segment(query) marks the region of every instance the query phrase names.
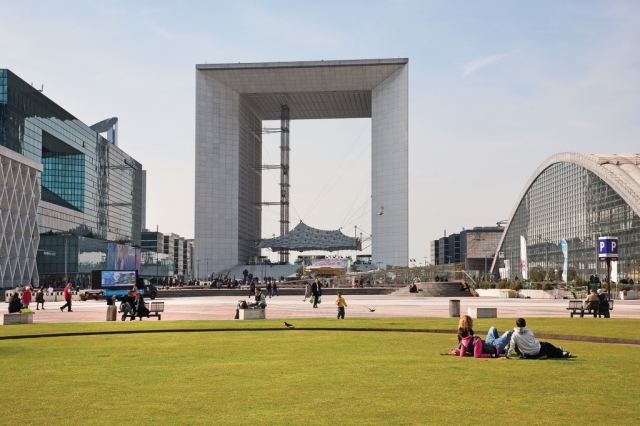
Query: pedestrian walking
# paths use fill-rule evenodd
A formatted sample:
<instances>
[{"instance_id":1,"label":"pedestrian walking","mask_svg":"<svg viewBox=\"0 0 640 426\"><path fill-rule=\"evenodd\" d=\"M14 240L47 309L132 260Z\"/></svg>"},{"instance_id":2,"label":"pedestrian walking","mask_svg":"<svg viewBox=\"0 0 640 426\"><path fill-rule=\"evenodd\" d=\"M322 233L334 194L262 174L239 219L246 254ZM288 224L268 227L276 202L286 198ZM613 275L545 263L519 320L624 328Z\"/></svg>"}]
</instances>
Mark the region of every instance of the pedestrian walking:
<instances>
[{"instance_id":1,"label":"pedestrian walking","mask_svg":"<svg viewBox=\"0 0 640 426\"><path fill-rule=\"evenodd\" d=\"M321 285L322 287L322 285L317 277L311 287L311 291L313 299L313 308L317 308L318 303L320 303L320 298L322 294Z\"/></svg>"},{"instance_id":2,"label":"pedestrian walking","mask_svg":"<svg viewBox=\"0 0 640 426\"><path fill-rule=\"evenodd\" d=\"M305 290L303 302L305 302L307 298L311 297L311 284L307 282L305 285Z\"/></svg>"},{"instance_id":3,"label":"pedestrian walking","mask_svg":"<svg viewBox=\"0 0 640 426\"><path fill-rule=\"evenodd\" d=\"M28 287L27 285L22 294L21 300L23 308L28 308L30 303L32 299L32 294L29 285Z\"/></svg>"},{"instance_id":4,"label":"pedestrian walking","mask_svg":"<svg viewBox=\"0 0 640 426\"><path fill-rule=\"evenodd\" d=\"M344 319L345 317L345 307L347 307L348 306L345 300L342 295L342 292L337 292L337 299L336 297L335 303L338 309L337 319Z\"/></svg>"},{"instance_id":5,"label":"pedestrian walking","mask_svg":"<svg viewBox=\"0 0 640 426\"><path fill-rule=\"evenodd\" d=\"M277 290L278 289L275 280L274 280L272 284L272 292L273 296L279 296Z\"/></svg>"},{"instance_id":6,"label":"pedestrian walking","mask_svg":"<svg viewBox=\"0 0 640 426\"><path fill-rule=\"evenodd\" d=\"M63 295L66 302L63 306L60 307L60 310L63 311L65 307L68 308L68 312L72 312L71 308L72 304L72 284L68 283L65 287L63 291Z\"/></svg>"},{"instance_id":7,"label":"pedestrian walking","mask_svg":"<svg viewBox=\"0 0 640 426\"><path fill-rule=\"evenodd\" d=\"M250 285L249 297L252 297L254 295L255 291L255 284L254 280L251 280Z\"/></svg>"},{"instance_id":8,"label":"pedestrian walking","mask_svg":"<svg viewBox=\"0 0 640 426\"><path fill-rule=\"evenodd\" d=\"M44 290L41 286L36 294L37 310L39 310L40 303L42 306L43 311L45 309L44 306L45 299L44 298Z\"/></svg>"},{"instance_id":9,"label":"pedestrian walking","mask_svg":"<svg viewBox=\"0 0 640 426\"><path fill-rule=\"evenodd\" d=\"M266 293L269 298L273 297L272 296L272 285L270 281L268 281L266 285Z\"/></svg>"}]
</instances>

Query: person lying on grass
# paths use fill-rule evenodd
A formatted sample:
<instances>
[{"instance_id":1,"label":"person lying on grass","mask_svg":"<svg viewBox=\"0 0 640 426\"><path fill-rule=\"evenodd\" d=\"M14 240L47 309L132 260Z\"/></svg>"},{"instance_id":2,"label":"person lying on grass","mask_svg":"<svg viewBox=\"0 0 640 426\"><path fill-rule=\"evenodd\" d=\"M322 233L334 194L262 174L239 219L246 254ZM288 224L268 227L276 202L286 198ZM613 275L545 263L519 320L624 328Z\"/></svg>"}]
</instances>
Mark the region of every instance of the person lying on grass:
<instances>
[{"instance_id":1,"label":"person lying on grass","mask_svg":"<svg viewBox=\"0 0 640 426\"><path fill-rule=\"evenodd\" d=\"M526 327L526 320L520 317L516 321L516 326L511 337L509 348L505 359L509 359L514 349L520 358L533 359L562 358L571 358L571 352L564 351L561 347L556 347L550 343L546 342L540 342L535 339L532 331Z\"/></svg>"},{"instance_id":2,"label":"person lying on grass","mask_svg":"<svg viewBox=\"0 0 640 426\"><path fill-rule=\"evenodd\" d=\"M485 341L478 337L471 335L467 328L458 328L458 335L460 339L460 343L458 347L450 351L448 354L462 356L472 356L476 358L495 358L505 351L505 348L511 337L511 332L506 332L500 337L495 327L491 327Z\"/></svg>"}]
</instances>

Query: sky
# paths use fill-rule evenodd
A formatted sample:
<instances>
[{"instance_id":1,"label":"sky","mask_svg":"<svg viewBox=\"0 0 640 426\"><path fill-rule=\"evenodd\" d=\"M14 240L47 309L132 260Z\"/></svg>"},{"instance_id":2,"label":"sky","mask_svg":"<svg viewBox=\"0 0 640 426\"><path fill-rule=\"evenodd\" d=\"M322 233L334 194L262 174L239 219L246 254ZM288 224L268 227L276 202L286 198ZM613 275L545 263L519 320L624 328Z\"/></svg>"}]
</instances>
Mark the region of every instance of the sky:
<instances>
[{"instance_id":1,"label":"sky","mask_svg":"<svg viewBox=\"0 0 640 426\"><path fill-rule=\"evenodd\" d=\"M35 87L44 86L44 94L89 125L108 117L119 116L119 146L141 163L147 171L147 227L188 237L194 236L195 92L195 64L387 58L409 57L409 135L410 257L422 262L429 256L429 242L443 235L508 219L524 185L539 163L559 152L604 153L637 153L640 123L640 3L632 1L346 1L225 1L0 1L0 68L8 68ZM291 128L291 226L302 219L310 226L353 234L355 225L370 233L370 119L292 121ZM263 211L263 237L279 234L279 208L269 207ZM278 173L266 171L263 176L264 201L278 200ZM278 164L278 134L264 137L264 163Z\"/></svg>"}]
</instances>

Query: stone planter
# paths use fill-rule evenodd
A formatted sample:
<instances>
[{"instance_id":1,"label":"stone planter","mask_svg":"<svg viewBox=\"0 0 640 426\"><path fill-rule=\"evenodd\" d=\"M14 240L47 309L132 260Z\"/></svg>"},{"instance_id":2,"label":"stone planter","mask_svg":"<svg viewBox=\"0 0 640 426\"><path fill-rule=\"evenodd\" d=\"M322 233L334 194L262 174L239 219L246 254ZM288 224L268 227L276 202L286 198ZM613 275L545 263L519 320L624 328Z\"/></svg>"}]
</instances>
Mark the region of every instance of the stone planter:
<instances>
[{"instance_id":1,"label":"stone planter","mask_svg":"<svg viewBox=\"0 0 640 426\"><path fill-rule=\"evenodd\" d=\"M19 314L16 313L12 314L3 314L3 325L31 324L33 323L33 313L21 313Z\"/></svg>"}]
</instances>

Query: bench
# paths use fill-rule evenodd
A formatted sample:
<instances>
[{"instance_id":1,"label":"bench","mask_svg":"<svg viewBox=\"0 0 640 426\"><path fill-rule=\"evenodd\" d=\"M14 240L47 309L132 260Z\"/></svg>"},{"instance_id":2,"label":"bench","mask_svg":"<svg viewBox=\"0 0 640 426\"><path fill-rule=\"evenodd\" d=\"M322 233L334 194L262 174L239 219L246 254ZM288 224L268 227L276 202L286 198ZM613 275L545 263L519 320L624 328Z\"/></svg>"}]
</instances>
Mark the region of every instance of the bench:
<instances>
[{"instance_id":1,"label":"bench","mask_svg":"<svg viewBox=\"0 0 640 426\"><path fill-rule=\"evenodd\" d=\"M600 312L599 307L590 309L583 309L583 301L579 300L569 300L569 305L566 309L570 311L570 317L574 317L575 314L579 314L581 318L584 317L585 312L589 314L593 314L594 318L598 317L602 317L603 313ZM609 311L612 311L614 308L614 300L608 300L609 304ZM594 304L593 302L590 303Z\"/></svg>"},{"instance_id":2,"label":"bench","mask_svg":"<svg viewBox=\"0 0 640 426\"><path fill-rule=\"evenodd\" d=\"M9 314L3 314L3 320L2 324L5 325L31 324L33 323L33 313L13 313Z\"/></svg>"},{"instance_id":3,"label":"bench","mask_svg":"<svg viewBox=\"0 0 640 426\"><path fill-rule=\"evenodd\" d=\"M468 308L468 315L472 318L497 318L497 308Z\"/></svg>"},{"instance_id":4,"label":"bench","mask_svg":"<svg viewBox=\"0 0 640 426\"><path fill-rule=\"evenodd\" d=\"M151 302L151 304L145 303L145 307L149 310L148 318L154 316L161 320L161 313L164 312L164 302ZM127 312L129 313L124 313L122 317L122 321L128 318L132 318L132 312ZM142 320L142 318L139 319Z\"/></svg>"},{"instance_id":5,"label":"bench","mask_svg":"<svg viewBox=\"0 0 640 426\"><path fill-rule=\"evenodd\" d=\"M264 308L260 309L253 309L250 308L246 309L239 309L239 320L261 319L266 319L266 311Z\"/></svg>"}]
</instances>

